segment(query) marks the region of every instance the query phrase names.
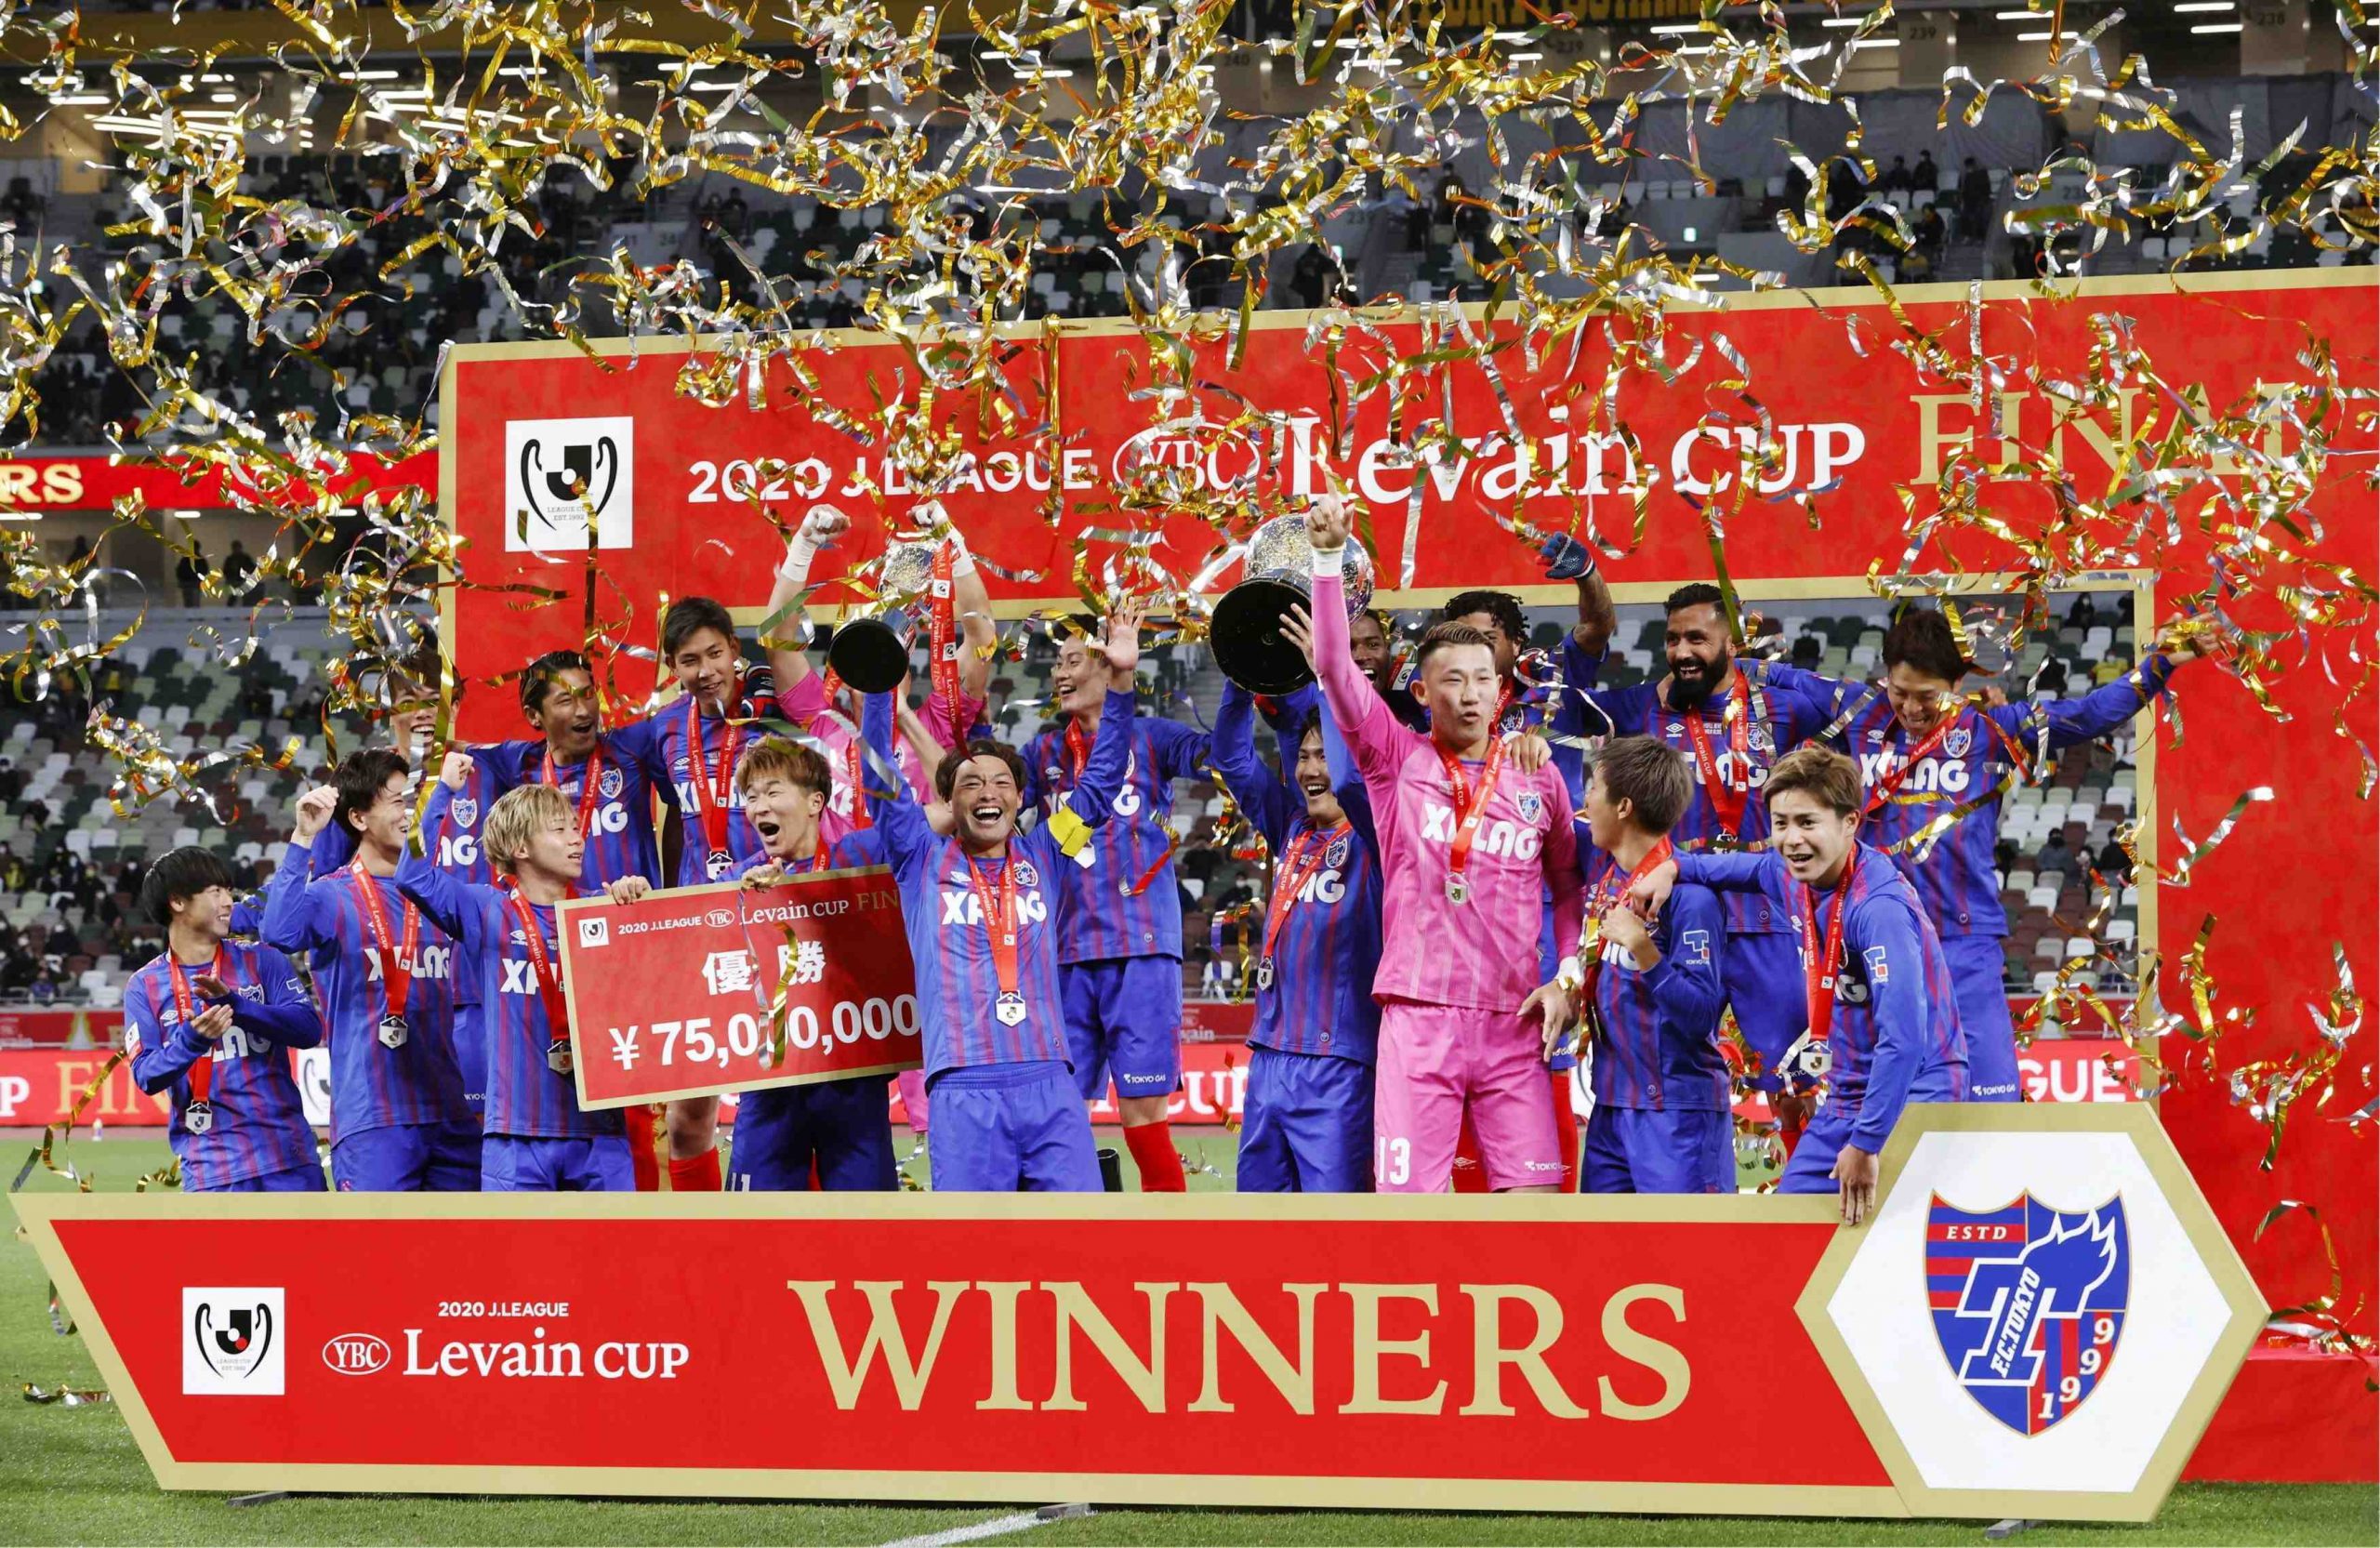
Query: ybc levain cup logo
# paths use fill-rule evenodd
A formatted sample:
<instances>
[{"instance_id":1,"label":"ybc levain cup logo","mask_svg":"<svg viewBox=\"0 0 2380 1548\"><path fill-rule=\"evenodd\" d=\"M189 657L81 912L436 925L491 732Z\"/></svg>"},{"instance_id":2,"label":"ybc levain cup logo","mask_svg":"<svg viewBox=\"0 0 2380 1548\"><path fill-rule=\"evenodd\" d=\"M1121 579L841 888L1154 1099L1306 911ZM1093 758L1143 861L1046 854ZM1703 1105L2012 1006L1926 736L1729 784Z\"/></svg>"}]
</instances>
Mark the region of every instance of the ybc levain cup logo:
<instances>
[{"instance_id":1,"label":"ybc levain cup logo","mask_svg":"<svg viewBox=\"0 0 2380 1548\"><path fill-rule=\"evenodd\" d=\"M1934 1195L1927 1222L1925 1271L1932 1317L1939 1343L1962 1388L1992 1416L2019 1435L2040 1435L2077 1409L2106 1374L2122 1331L2128 1302L2131 1253L2121 1196L2091 1210L2067 1213L2038 1203L2028 1193L2001 1208L1980 1212L1959 1210Z\"/></svg>"},{"instance_id":2,"label":"ybc levain cup logo","mask_svg":"<svg viewBox=\"0 0 2380 1548\"><path fill-rule=\"evenodd\" d=\"M633 544L634 419L628 417L507 421L506 428L505 548L510 551L552 552L559 549L584 548L591 523L599 549L625 548Z\"/></svg>"},{"instance_id":3,"label":"ybc levain cup logo","mask_svg":"<svg viewBox=\"0 0 2380 1548\"><path fill-rule=\"evenodd\" d=\"M183 1393L203 1396L281 1396L284 1390L284 1292L282 1288L184 1288L182 1297Z\"/></svg>"}]
</instances>

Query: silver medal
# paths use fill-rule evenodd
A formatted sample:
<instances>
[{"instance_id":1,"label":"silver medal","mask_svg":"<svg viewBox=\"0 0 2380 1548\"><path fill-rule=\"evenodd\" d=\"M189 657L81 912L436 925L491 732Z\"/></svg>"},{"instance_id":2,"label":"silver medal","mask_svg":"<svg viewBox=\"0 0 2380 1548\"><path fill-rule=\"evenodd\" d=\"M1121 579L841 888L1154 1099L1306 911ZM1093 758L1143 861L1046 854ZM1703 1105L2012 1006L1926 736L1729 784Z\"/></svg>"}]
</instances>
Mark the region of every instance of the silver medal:
<instances>
[{"instance_id":1,"label":"silver medal","mask_svg":"<svg viewBox=\"0 0 2380 1548\"><path fill-rule=\"evenodd\" d=\"M714 880L723 880L730 875L734 866L734 860L730 851L719 850L709 853L707 862L707 875Z\"/></svg>"},{"instance_id":2,"label":"silver medal","mask_svg":"<svg viewBox=\"0 0 2380 1548\"><path fill-rule=\"evenodd\" d=\"M571 1046L565 1039L557 1039L549 1044L547 1053L547 1062L550 1069L558 1075L568 1077L573 1071L573 1055Z\"/></svg>"},{"instance_id":3,"label":"silver medal","mask_svg":"<svg viewBox=\"0 0 2380 1548\"><path fill-rule=\"evenodd\" d=\"M391 1014L382 1017L377 1029L377 1039L382 1046L392 1051L404 1047L410 1032L407 1024L402 1015Z\"/></svg>"},{"instance_id":4,"label":"silver medal","mask_svg":"<svg viewBox=\"0 0 2380 1548\"><path fill-rule=\"evenodd\" d=\"M211 1103L193 1101L186 1107L183 1117L184 1127L187 1132L194 1136L204 1135L211 1130L213 1119Z\"/></svg>"},{"instance_id":5,"label":"silver medal","mask_svg":"<svg viewBox=\"0 0 2380 1548\"><path fill-rule=\"evenodd\" d=\"M1469 894L1469 886L1462 875L1450 873L1446 879L1445 893L1449 903L1459 906L1466 904Z\"/></svg>"},{"instance_id":6,"label":"silver medal","mask_svg":"<svg viewBox=\"0 0 2380 1548\"><path fill-rule=\"evenodd\" d=\"M1254 974L1255 984L1259 990L1267 990L1272 986L1275 980L1275 968L1273 960L1269 956L1259 959Z\"/></svg>"},{"instance_id":7,"label":"silver medal","mask_svg":"<svg viewBox=\"0 0 2380 1548\"><path fill-rule=\"evenodd\" d=\"M1012 1026L1019 1025L1025 1019L1027 1012L1027 1004L1022 995L1012 992L998 995L995 1010L996 1018L1003 1025Z\"/></svg>"}]
</instances>

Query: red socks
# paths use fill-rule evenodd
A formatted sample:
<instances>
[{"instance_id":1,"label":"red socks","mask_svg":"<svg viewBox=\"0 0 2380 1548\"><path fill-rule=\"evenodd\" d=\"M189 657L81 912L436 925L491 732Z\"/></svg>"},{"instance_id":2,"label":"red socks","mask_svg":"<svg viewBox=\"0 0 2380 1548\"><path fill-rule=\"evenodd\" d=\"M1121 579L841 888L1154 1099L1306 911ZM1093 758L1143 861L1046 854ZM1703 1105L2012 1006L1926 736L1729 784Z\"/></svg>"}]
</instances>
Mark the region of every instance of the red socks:
<instances>
[{"instance_id":1,"label":"red socks","mask_svg":"<svg viewBox=\"0 0 2380 1548\"><path fill-rule=\"evenodd\" d=\"M695 1158L671 1158L668 1168L671 1190L678 1192L699 1191L723 1191L720 1152L715 1146Z\"/></svg>"},{"instance_id":2,"label":"red socks","mask_svg":"<svg viewBox=\"0 0 2380 1548\"><path fill-rule=\"evenodd\" d=\"M635 1188L641 1192L659 1191L660 1171L655 1143L655 1120L654 1109L649 1105L634 1104L623 1109L627 1141L629 1148Z\"/></svg>"},{"instance_id":3,"label":"red socks","mask_svg":"<svg viewBox=\"0 0 2380 1548\"><path fill-rule=\"evenodd\" d=\"M1186 1180L1178 1153L1170 1137L1170 1122L1163 1121L1125 1128L1122 1132L1139 1171L1143 1192L1186 1192Z\"/></svg>"},{"instance_id":4,"label":"red socks","mask_svg":"<svg viewBox=\"0 0 2380 1548\"><path fill-rule=\"evenodd\" d=\"M1579 1122L1571 1102L1572 1070L1551 1070L1554 1122L1562 1163L1561 1193L1572 1194L1578 1193L1580 1158L1580 1137Z\"/></svg>"}]
</instances>

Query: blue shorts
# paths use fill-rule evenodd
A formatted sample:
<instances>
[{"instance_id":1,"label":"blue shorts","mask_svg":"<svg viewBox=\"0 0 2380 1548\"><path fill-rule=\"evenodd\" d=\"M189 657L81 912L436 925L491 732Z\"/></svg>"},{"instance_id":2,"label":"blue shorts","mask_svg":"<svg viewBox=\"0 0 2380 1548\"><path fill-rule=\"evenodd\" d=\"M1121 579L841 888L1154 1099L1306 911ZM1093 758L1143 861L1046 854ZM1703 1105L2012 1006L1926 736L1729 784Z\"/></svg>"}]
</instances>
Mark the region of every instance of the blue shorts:
<instances>
[{"instance_id":1,"label":"blue shorts","mask_svg":"<svg viewBox=\"0 0 2380 1548\"><path fill-rule=\"evenodd\" d=\"M1084 1101L1064 1068L1052 1060L960 1067L941 1073L932 1081L932 1128L928 1156L933 1190L994 1192L1034 1191L1101 1192L1103 1184Z\"/></svg>"},{"instance_id":2,"label":"blue shorts","mask_svg":"<svg viewBox=\"0 0 2380 1548\"><path fill-rule=\"evenodd\" d=\"M1794 935L1785 932L1752 933L1727 933L1722 954L1723 986L1747 1046L1757 1056L1763 1075L1754 1082L1759 1090L1775 1092L1780 1084L1772 1072L1789 1048L1807 1028L1806 986Z\"/></svg>"},{"instance_id":3,"label":"blue shorts","mask_svg":"<svg viewBox=\"0 0 2380 1548\"><path fill-rule=\"evenodd\" d=\"M1351 1059L1257 1048L1251 1050L1237 1158L1237 1189L1241 1192L1360 1193L1372 1191L1373 1068Z\"/></svg>"},{"instance_id":4,"label":"blue shorts","mask_svg":"<svg viewBox=\"0 0 2380 1548\"><path fill-rule=\"evenodd\" d=\"M323 1171L319 1164L308 1163L221 1184L210 1189L192 1188L185 1183L184 1192L208 1191L231 1193L325 1192Z\"/></svg>"},{"instance_id":5,"label":"blue shorts","mask_svg":"<svg viewBox=\"0 0 2380 1548\"><path fill-rule=\"evenodd\" d=\"M634 1191L631 1155L624 1135L547 1137L487 1134L483 1139L481 1177L483 1191Z\"/></svg>"},{"instance_id":6,"label":"blue shorts","mask_svg":"<svg viewBox=\"0 0 2380 1548\"><path fill-rule=\"evenodd\" d=\"M332 1147L331 1171L337 1192L480 1191L483 1139L475 1122L388 1126L344 1136Z\"/></svg>"},{"instance_id":7,"label":"blue shorts","mask_svg":"<svg viewBox=\"0 0 2380 1548\"><path fill-rule=\"evenodd\" d=\"M1105 1093L1111 1071L1119 1098L1171 1096L1181 1086L1182 964L1170 956L1096 959L1060 966L1063 1010L1070 1059L1081 1100L1096 1100Z\"/></svg>"},{"instance_id":8,"label":"blue shorts","mask_svg":"<svg viewBox=\"0 0 2380 1548\"><path fill-rule=\"evenodd\" d=\"M1614 1107L1598 1102L1586 1125L1581 1171L1581 1191L1592 1194L1658 1194L1733 1193L1737 1191L1732 1113L1722 1109L1659 1110Z\"/></svg>"},{"instance_id":9,"label":"blue shorts","mask_svg":"<svg viewBox=\"0 0 2380 1548\"><path fill-rule=\"evenodd\" d=\"M735 1191L800 1191L808 1190L813 1159L821 1188L827 1191L887 1191L899 1186L891 1136L888 1091L880 1075L745 1092L740 1095L725 1184Z\"/></svg>"},{"instance_id":10,"label":"blue shorts","mask_svg":"<svg viewBox=\"0 0 2380 1548\"><path fill-rule=\"evenodd\" d=\"M1968 1101L2015 1102L2022 1099L2012 1017L2003 983L2004 942L2001 937L1981 935L1945 935L1940 939L1952 982L1953 996L1965 1041L1968 1076Z\"/></svg>"},{"instance_id":11,"label":"blue shorts","mask_svg":"<svg viewBox=\"0 0 2380 1548\"><path fill-rule=\"evenodd\" d=\"M1857 1112L1831 1100L1817 1111L1798 1142L1778 1181L1778 1193L1822 1194L1839 1192L1839 1184L1830 1176L1836 1159L1857 1124ZM1911 1079L1907 1103L1966 1101L1967 1097L1964 1065L1935 1065Z\"/></svg>"}]
</instances>

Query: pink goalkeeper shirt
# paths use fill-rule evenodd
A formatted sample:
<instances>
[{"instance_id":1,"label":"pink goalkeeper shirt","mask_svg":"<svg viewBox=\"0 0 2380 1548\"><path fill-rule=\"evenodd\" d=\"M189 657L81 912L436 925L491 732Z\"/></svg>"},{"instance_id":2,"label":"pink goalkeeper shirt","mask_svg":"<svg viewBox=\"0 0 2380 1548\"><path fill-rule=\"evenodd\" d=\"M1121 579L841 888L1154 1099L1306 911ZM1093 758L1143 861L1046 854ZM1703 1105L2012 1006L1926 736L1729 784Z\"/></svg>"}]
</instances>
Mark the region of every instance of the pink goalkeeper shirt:
<instances>
[{"instance_id":1,"label":"pink goalkeeper shirt","mask_svg":"<svg viewBox=\"0 0 2380 1548\"><path fill-rule=\"evenodd\" d=\"M1467 900L1457 906L1446 894L1457 801L1433 738L1402 726L1351 658L1342 580L1336 572L1313 577L1313 615L1322 691L1364 779L1379 831L1384 877L1382 949L1374 997L1502 1012L1516 1011L1540 982L1539 941L1545 889L1552 890L1557 940L1567 946L1579 938L1583 887L1567 785L1552 762L1528 775L1505 758L1466 861ZM1474 791L1483 765L1466 764Z\"/></svg>"}]
</instances>

